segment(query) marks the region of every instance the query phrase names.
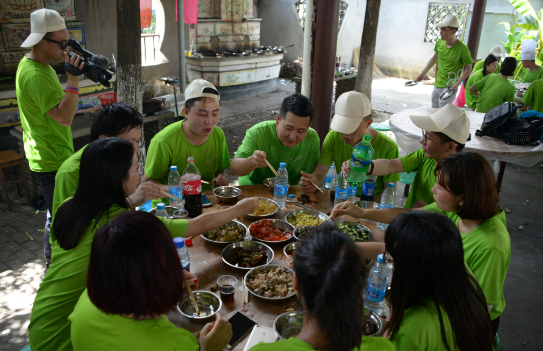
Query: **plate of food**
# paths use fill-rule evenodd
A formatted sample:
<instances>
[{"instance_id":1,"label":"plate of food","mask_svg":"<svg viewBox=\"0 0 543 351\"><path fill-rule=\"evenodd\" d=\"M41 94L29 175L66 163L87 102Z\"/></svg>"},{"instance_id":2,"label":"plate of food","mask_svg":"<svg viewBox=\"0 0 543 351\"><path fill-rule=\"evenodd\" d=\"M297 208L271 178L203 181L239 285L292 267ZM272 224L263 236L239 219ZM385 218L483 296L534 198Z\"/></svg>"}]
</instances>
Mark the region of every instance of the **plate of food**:
<instances>
[{"instance_id":1,"label":"plate of food","mask_svg":"<svg viewBox=\"0 0 543 351\"><path fill-rule=\"evenodd\" d=\"M293 235L295 238L296 239L301 241L302 240L307 236L313 232L317 227L315 226L299 226L301 227L296 227L294 230Z\"/></svg>"},{"instance_id":2,"label":"plate of food","mask_svg":"<svg viewBox=\"0 0 543 351\"><path fill-rule=\"evenodd\" d=\"M304 226L317 226L322 223L322 221L328 217L327 215L321 212L314 210L302 209L300 210L296 210L291 212L286 215L285 220L289 223L295 227Z\"/></svg>"},{"instance_id":3,"label":"plate of food","mask_svg":"<svg viewBox=\"0 0 543 351\"><path fill-rule=\"evenodd\" d=\"M227 223L217 228L206 233L201 234L203 239L211 244L218 246L225 246L230 244L236 242L244 240L245 235L247 232L247 227L240 222L234 220Z\"/></svg>"},{"instance_id":4,"label":"plate of food","mask_svg":"<svg viewBox=\"0 0 543 351\"><path fill-rule=\"evenodd\" d=\"M222 254L222 259L229 267L247 271L253 268L266 265L272 262L274 258L274 252L270 247L263 243L254 241L243 241L241 242L232 243L223 249Z\"/></svg>"},{"instance_id":5,"label":"plate of food","mask_svg":"<svg viewBox=\"0 0 543 351\"><path fill-rule=\"evenodd\" d=\"M271 217L277 213L279 209L279 205L274 201L270 199L259 197L259 204L257 208L253 213L245 215L244 217L250 220L259 220L265 218Z\"/></svg>"},{"instance_id":6,"label":"plate of food","mask_svg":"<svg viewBox=\"0 0 543 351\"><path fill-rule=\"evenodd\" d=\"M273 264L252 269L244 276L244 284L250 293L260 298L270 301L278 301L287 299L295 295L294 289L293 276L294 271L287 267Z\"/></svg>"},{"instance_id":7,"label":"plate of food","mask_svg":"<svg viewBox=\"0 0 543 351\"><path fill-rule=\"evenodd\" d=\"M274 219L263 219L253 223L249 227L249 231L251 235L255 240L267 243L275 243L284 242L293 237L292 232L294 229L294 227L288 223L282 220Z\"/></svg>"},{"instance_id":8,"label":"plate of food","mask_svg":"<svg viewBox=\"0 0 543 351\"><path fill-rule=\"evenodd\" d=\"M370 229L360 223L351 221L341 221L337 221L333 223L338 227L339 230L348 235L356 242L363 242L367 241L371 239L373 235Z\"/></svg>"}]
</instances>

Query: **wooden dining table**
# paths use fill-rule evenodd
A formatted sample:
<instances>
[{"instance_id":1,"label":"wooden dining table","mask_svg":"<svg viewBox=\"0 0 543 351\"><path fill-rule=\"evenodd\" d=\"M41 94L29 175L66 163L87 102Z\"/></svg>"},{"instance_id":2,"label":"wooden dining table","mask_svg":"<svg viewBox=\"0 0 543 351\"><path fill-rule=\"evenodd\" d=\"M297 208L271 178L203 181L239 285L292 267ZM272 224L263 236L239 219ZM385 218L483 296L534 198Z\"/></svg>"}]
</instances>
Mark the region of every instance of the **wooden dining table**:
<instances>
[{"instance_id":1,"label":"wooden dining table","mask_svg":"<svg viewBox=\"0 0 543 351\"><path fill-rule=\"evenodd\" d=\"M291 309L301 311L301 305L295 296L285 300L273 301L264 300L250 294L249 304L243 304L242 298L243 284L243 278L246 272L232 268L223 262L221 253L224 247L213 246L198 235L192 239L193 246L188 248L190 259L190 271L199 278L199 290L209 291L216 283L218 278L223 275L230 275L238 278L233 302L224 303L219 313L224 316L241 309L260 326L272 327L277 316ZM334 203L330 200L330 191L325 189L323 193L317 192L309 197L316 202L305 203L307 207L327 214L331 212ZM176 310L169 312L167 317L177 326L194 333L200 331L205 324L192 322ZM273 199L273 193L264 185L238 186L242 191L238 201L244 198L259 197ZM274 251L274 258L271 264L279 264L292 268L292 260L283 253L283 247L297 239L293 238L282 242L268 244ZM348 220L361 223L369 228L374 233L370 241L384 242L384 230L379 229L376 222L360 219L356 219L346 215L338 218L338 220ZM232 204L221 203L212 192L212 190L204 193L213 205L203 209L203 213L212 213ZM285 206L269 219L278 219L285 220L285 216L292 211L302 209L293 202L287 202ZM289 186L289 194L294 194L295 198L303 193L298 186ZM243 350L249 336L245 336L232 350ZM237 220L249 227L253 221L240 216Z\"/></svg>"}]
</instances>

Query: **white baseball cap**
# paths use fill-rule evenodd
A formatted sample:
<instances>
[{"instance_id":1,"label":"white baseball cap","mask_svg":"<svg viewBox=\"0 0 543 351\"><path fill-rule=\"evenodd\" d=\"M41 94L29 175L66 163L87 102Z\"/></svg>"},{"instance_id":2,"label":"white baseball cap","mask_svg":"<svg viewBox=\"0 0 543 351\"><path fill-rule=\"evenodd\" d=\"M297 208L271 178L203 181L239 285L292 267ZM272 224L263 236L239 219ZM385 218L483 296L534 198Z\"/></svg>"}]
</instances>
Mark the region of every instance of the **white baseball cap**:
<instances>
[{"instance_id":1,"label":"white baseball cap","mask_svg":"<svg viewBox=\"0 0 543 351\"><path fill-rule=\"evenodd\" d=\"M521 60L535 60L536 58L536 53L537 45L536 41L532 39L527 39L529 40L523 40L521 44Z\"/></svg>"},{"instance_id":2,"label":"white baseball cap","mask_svg":"<svg viewBox=\"0 0 543 351\"><path fill-rule=\"evenodd\" d=\"M40 9L31 13L30 17L31 23L31 33L21 45L21 47L32 47L36 45L40 40L42 40L46 33L61 30L66 28L65 21L60 15L57 11L49 9Z\"/></svg>"},{"instance_id":3,"label":"white baseball cap","mask_svg":"<svg viewBox=\"0 0 543 351\"><path fill-rule=\"evenodd\" d=\"M418 127L426 131L439 132L443 133L451 138L461 144L465 144L469 137L470 121L465 112L456 106L451 104L447 104L442 108L437 111L430 116L410 115L412 122Z\"/></svg>"},{"instance_id":4,"label":"white baseball cap","mask_svg":"<svg viewBox=\"0 0 543 351\"><path fill-rule=\"evenodd\" d=\"M186 87L185 92L185 100L196 98L205 97L215 98L220 101L220 97L219 93L217 89L214 85L207 81L203 79L195 79ZM203 92L205 88L210 88L217 92L216 94L208 93Z\"/></svg>"},{"instance_id":5,"label":"white baseball cap","mask_svg":"<svg viewBox=\"0 0 543 351\"><path fill-rule=\"evenodd\" d=\"M363 118L371 114L371 104L367 96L362 93L354 91L350 91L342 94L336 101L335 110L335 114L332 120L331 127L332 130L342 133L347 134L353 133L359 126Z\"/></svg>"},{"instance_id":6,"label":"white baseball cap","mask_svg":"<svg viewBox=\"0 0 543 351\"><path fill-rule=\"evenodd\" d=\"M492 54L496 56L503 57L505 56L505 51L503 47L499 45L496 45L495 47L494 45L490 51L490 54Z\"/></svg>"},{"instance_id":7,"label":"white baseball cap","mask_svg":"<svg viewBox=\"0 0 543 351\"><path fill-rule=\"evenodd\" d=\"M459 23L457 17L451 14L449 14L439 23L435 25L435 26L439 28L444 27L448 27L459 28Z\"/></svg>"}]
</instances>

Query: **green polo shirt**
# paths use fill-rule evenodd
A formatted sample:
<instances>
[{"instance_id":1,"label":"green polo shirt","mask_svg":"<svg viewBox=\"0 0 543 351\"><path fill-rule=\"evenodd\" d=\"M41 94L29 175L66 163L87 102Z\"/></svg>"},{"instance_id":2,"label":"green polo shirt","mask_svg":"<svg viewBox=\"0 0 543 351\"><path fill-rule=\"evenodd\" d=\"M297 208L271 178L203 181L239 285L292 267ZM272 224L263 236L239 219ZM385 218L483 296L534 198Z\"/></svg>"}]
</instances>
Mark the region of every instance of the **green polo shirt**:
<instances>
[{"instance_id":1,"label":"green polo shirt","mask_svg":"<svg viewBox=\"0 0 543 351\"><path fill-rule=\"evenodd\" d=\"M484 61L486 60L482 59L484 60L480 60L475 63L472 71L474 72L480 70L482 70L484 66ZM498 62L498 64L495 72L493 73L497 74L500 72L501 68L501 62Z\"/></svg>"},{"instance_id":2,"label":"green polo shirt","mask_svg":"<svg viewBox=\"0 0 543 351\"><path fill-rule=\"evenodd\" d=\"M490 318L493 320L499 317L504 310L506 304L503 293L503 288L511 256L511 252L510 237L506 227L506 220L504 211L500 209L498 214L482 223L474 229L467 233L461 233L464 255L464 259L471 269L481 288L485 296L488 305L494 306L490 312ZM454 213L441 211L435 203L423 208L426 210L442 213L452 219L458 227L460 217Z\"/></svg>"},{"instance_id":3,"label":"green polo shirt","mask_svg":"<svg viewBox=\"0 0 543 351\"><path fill-rule=\"evenodd\" d=\"M53 217L60 205L68 198L74 195L78 187L79 181L79 175L80 163L83 151L89 145L86 145L79 150L65 161L63 163L60 167L55 177L55 185L53 201L52 213Z\"/></svg>"},{"instance_id":4,"label":"green polo shirt","mask_svg":"<svg viewBox=\"0 0 543 351\"><path fill-rule=\"evenodd\" d=\"M71 128L63 126L45 113L58 105L65 94L54 70L51 66L46 66L25 56L18 65L16 76L16 92L23 134L23 140L26 158L28 159L30 169L35 172L50 172L57 171L63 162L74 153Z\"/></svg>"},{"instance_id":5,"label":"green polo shirt","mask_svg":"<svg viewBox=\"0 0 543 351\"><path fill-rule=\"evenodd\" d=\"M286 163L288 172L290 185L298 185L302 171L311 174L314 170L319 157L320 141L317 132L310 127L303 141L291 148L286 147L279 141L276 131L276 120L260 122L247 130L245 137L242 143L239 147L235 155L236 158L248 158L257 150L266 152L266 158L275 169L278 170L282 162ZM240 177L238 181L239 185L263 184L264 179L275 176L269 167L255 169L247 175Z\"/></svg>"},{"instance_id":6,"label":"green polo shirt","mask_svg":"<svg viewBox=\"0 0 543 351\"><path fill-rule=\"evenodd\" d=\"M522 82L525 83L530 83L536 80L541 79L543 78L543 68L541 65L539 68L532 72L528 69L524 69L522 74L523 74Z\"/></svg>"},{"instance_id":7,"label":"green polo shirt","mask_svg":"<svg viewBox=\"0 0 543 351\"><path fill-rule=\"evenodd\" d=\"M523 104L530 105L530 110L535 110L543 113L543 79L538 79L530 84L522 100Z\"/></svg>"},{"instance_id":8,"label":"green polo shirt","mask_svg":"<svg viewBox=\"0 0 543 351\"><path fill-rule=\"evenodd\" d=\"M473 63L469 49L462 41L458 40L453 47L447 48L446 41L439 39L434 47L434 51L438 53L438 68L435 83L435 87L440 88L453 86L460 78L462 74L463 66L469 64Z\"/></svg>"},{"instance_id":9,"label":"green polo shirt","mask_svg":"<svg viewBox=\"0 0 543 351\"><path fill-rule=\"evenodd\" d=\"M309 351L318 350L309 344L295 337L271 343L264 343L262 342L252 347L249 351L274 351L278 350L287 351ZM369 337L363 336L360 347L355 351L372 351L376 350L383 351L395 351L394 347L390 341L381 337Z\"/></svg>"},{"instance_id":10,"label":"green polo shirt","mask_svg":"<svg viewBox=\"0 0 543 351\"><path fill-rule=\"evenodd\" d=\"M469 91L469 88L476 83L484 78L482 69L477 71L475 71L472 74L468 79L465 91L465 98L467 106L475 111L479 97L473 94Z\"/></svg>"},{"instance_id":11,"label":"green polo shirt","mask_svg":"<svg viewBox=\"0 0 543 351\"><path fill-rule=\"evenodd\" d=\"M490 74L485 77L475 84L476 89L480 92L479 100L476 107L477 112L485 113L505 102L515 102L515 88L508 80L503 78L499 75Z\"/></svg>"},{"instance_id":12,"label":"green polo shirt","mask_svg":"<svg viewBox=\"0 0 543 351\"><path fill-rule=\"evenodd\" d=\"M432 189L436 182L436 177L434 173L436 165L436 161L433 159L427 158L422 148L421 148L416 151L400 158L400 160L406 173L416 171L417 173L411 187L409 195L406 201L405 208L412 208L414 203L419 199L423 199L428 204L434 203Z\"/></svg>"},{"instance_id":13,"label":"green polo shirt","mask_svg":"<svg viewBox=\"0 0 543 351\"><path fill-rule=\"evenodd\" d=\"M353 147L345 142L341 133L331 130L327 135L323 143L320 156L318 162L327 166L331 166L333 162L339 170L343 162L351 158ZM377 130L377 135L371 143L374 150L374 154L373 159L395 159L399 157L399 149L397 144L390 138ZM377 176L374 195L380 194L386 183L399 181L400 176L397 172L386 176ZM358 187L357 196L361 196L362 187Z\"/></svg>"}]
</instances>

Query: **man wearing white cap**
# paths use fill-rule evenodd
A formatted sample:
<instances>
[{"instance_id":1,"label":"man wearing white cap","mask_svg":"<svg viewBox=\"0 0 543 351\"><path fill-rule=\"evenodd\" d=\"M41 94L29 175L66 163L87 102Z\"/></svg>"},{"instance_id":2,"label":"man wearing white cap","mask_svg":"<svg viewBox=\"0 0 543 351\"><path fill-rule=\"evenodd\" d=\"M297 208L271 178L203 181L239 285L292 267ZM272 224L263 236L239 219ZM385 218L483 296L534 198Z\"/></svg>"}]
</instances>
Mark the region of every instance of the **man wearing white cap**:
<instances>
[{"instance_id":1,"label":"man wearing white cap","mask_svg":"<svg viewBox=\"0 0 543 351\"><path fill-rule=\"evenodd\" d=\"M177 166L178 171L181 175L187 164L188 157L194 157L194 162L201 175L201 179L211 184L202 184L202 191L212 190L214 187L230 185L223 173L225 169L230 168L230 159L226 141L223 131L217 126L220 116L220 94L214 85L203 79L195 79L187 86L185 92L185 120L171 124L155 135L151 141L147 155L145 170L142 182L151 181L162 186L163 190L168 191L168 178L171 166Z\"/></svg>"},{"instance_id":2,"label":"man wearing white cap","mask_svg":"<svg viewBox=\"0 0 543 351\"><path fill-rule=\"evenodd\" d=\"M80 58L76 54L70 59L66 53L67 43L70 35L66 28L64 20L55 10L41 9L31 13L31 33L20 47L32 48L30 53L20 61L16 75L16 91L22 127L25 153L28 160L30 169L35 173L41 185L41 189L47 205L47 220L44 233L44 250L48 267L50 262L51 248L49 241L49 226L51 221L53 196L55 184L55 175L62 163L74 153L73 142L70 126L77 110L79 77L68 74L68 81L65 93L54 70L50 65L53 61L60 62L65 61L82 69L83 63L79 66Z\"/></svg>"},{"instance_id":3,"label":"man wearing white cap","mask_svg":"<svg viewBox=\"0 0 543 351\"><path fill-rule=\"evenodd\" d=\"M489 55L493 55L498 59L498 63L495 71L497 75L500 71L501 65L501 60L504 56L505 58L505 53L504 48L499 45L497 45L491 48ZM473 71L474 72L478 71L483 69L485 60L484 59L478 61L474 64Z\"/></svg>"},{"instance_id":4,"label":"man wearing white cap","mask_svg":"<svg viewBox=\"0 0 543 351\"><path fill-rule=\"evenodd\" d=\"M537 48L537 44L535 40L531 39L522 41L521 46L521 61L524 69L523 72L522 81L525 83L530 83L538 79L543 78L543 67L539 66L535 63Z\"/></svg>"},{"instance_id":5,"label":"man wearing white cap","mask_svg":"<svg viewBox=\"0 0 543 351\"><path fill-rule=\"evenodd\" d=\"M455 97L455 93L445 100L438 99L442 93L448 90L456 92L462 83L470 74L472 70L471 65L473 62L470 52L467 46L455 37L459 24L458 19L453 15L448 14L444 20L436 25L440 30L441 39L438 40L434 48L435 53L416 79L421 82L424 76L434 65L437 61L438 65L432 98L432 108L440 108L453 101Z\"/></svg>"},{"instance_id":6,"label":"man wearing white cap","mask_svg":"<svg viewBox=\"0 0 543 351\"><path fill-rule=\"evenodd\" d=\"M371 117L371 104L368 98L363 94L355 91L351 91L342 94L336 101L335 112L331 125L331 130L327 135L322 145L321 152L315 171L311 174L303 172L300 182L300 186L303 192L309 194L313 193L317 190L313 183L320 184L333 163L339 168L345 160L350 160L354 146L360 142L367 133L371 136L371 143L374 150L374 159L396 159L399 155L398 145L394 141L384 134L369 127L373 121ZM374 192L374 201L379 202L386 183L390 182L397 182L400 178L399 173L377 177ZM357 197L362 194L362 186L357 189Z\"/></svg>"},{"instance_id":7,"label":"man wearing white cap","mask_svg":"<svg viewBox=\"0 0 543 351\"><path fill-rule=\"evenodd\" d=\"M436 182L434 171L437 163L442 159L463 150L466 142L470 140L470 123L469 119L463 110L451 104L447 105L431 115L410 115L412 122L418 127L422 129L421 148L414 152L405 156L391 160L379 159L374 159L368 173L377 176L405 172L417 172L404 208L421 207L434 202L432 189ZM344 162L343 167L344 173L349 174L349 162Z\"/></svg>"}]
</instances>

